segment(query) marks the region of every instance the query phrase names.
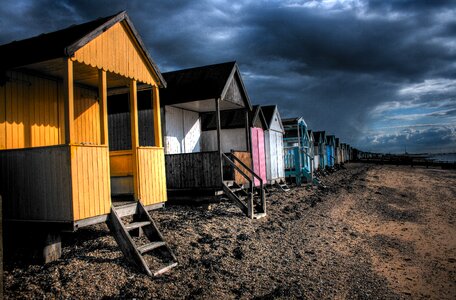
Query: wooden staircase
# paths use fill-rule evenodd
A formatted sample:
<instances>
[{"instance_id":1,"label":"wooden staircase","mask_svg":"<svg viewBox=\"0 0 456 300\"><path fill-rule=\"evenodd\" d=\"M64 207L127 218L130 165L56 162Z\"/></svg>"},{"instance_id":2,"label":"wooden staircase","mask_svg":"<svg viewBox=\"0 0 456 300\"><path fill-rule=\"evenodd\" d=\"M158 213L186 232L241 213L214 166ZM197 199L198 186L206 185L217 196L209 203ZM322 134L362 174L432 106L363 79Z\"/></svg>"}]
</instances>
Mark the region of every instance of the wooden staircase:
<instances>
[{"instance_id":1,"label":"wooden staircase","mask_svg":"<svg viewBox=\"0 0 456 300\"><path fill-rule=\"evenodd\" d=\"M280 181L282 182L276 182L275 184L277 188L281 191L286 192L290 191L290 189L286 183L287 182Z\"/></svg>"},{"instance_id":2,"label":"wooden staircase","mask_svg":"<svg viewBox=\"0 0 456 300\"><path fill-rule=\"evenodd\" d=\"M150 276L157 276L169 270L177 265L177 259L167 244L155 223L143 205L139 201L134 203L116 207L112 206L108 221L108 225L116 241L128 262Z\"/></svg>"},{"instance_id":3,"label":"wooden staircase","mask_svg":"<svg viewBox=\"0 0 456 300\"><path fill-rule=\"evenodd\" d=\"M228 157L224 154L222 154L223 159L226 161L235 169L247 180L248 184L242 186L232 181L223 181L223 190L226 196L238 206L246 216L252 219L258 219L266 216L266 208L265 191L262 179L249 168L240 160L233 155L233 160ZM256 187L254 185L254 178L258 179L260 184ZM244 171L239 168L233 161L234 160L243 167ZM251 176L249 176L243 171L249 172Z\"/></svg>"}]
</instances>

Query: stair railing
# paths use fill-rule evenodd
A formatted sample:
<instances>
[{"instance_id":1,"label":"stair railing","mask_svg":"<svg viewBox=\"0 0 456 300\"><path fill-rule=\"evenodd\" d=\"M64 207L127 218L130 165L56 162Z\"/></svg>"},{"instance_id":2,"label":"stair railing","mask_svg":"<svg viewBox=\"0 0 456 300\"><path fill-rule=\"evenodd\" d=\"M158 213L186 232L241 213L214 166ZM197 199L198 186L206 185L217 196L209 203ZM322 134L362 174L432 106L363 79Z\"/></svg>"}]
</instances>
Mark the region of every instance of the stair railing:
<instances>
[{"instance_id":1,"label":"stair railing","mask_svg":"<svg viewBox=\"0 0 456 300\"><path fill-rule=\"evenodd\" d=\"M260 196L262 208L264 213L266 213L266 205L264 191L263 181L261 177L260 177L247 166L238 158L234 155L232 156L233 160L224 153L222 153L222 157L224 161L228 162L228 164L238 171L248 182L250 191L250 196L248 200L248 211L249 217L253 218L254 210L253 200L254 196L254 178L258 179L260 184ZM252 175L250 178L240 167L236 165L234 161L238 162L246 171Z\"/></svg>"}]
</instances>

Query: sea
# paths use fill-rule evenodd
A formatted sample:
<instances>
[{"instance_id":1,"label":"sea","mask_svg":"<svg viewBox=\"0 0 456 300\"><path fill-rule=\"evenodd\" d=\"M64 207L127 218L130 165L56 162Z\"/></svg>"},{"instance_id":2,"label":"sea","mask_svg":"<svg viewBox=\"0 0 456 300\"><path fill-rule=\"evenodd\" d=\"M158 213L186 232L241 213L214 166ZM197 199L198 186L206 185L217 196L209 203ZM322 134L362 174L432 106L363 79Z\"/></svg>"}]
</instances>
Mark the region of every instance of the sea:
<instances>
[{"instance_id":1,"label":"sea","mask_svg":"<svg viewBox=\"0 0 456 300\"><path fill-rule=\"evenodd\" d=\"M456 153L446 153L444 154L430 154L428 158L429 158L437 162L446 162L455 163L456 161Z\"/></svg>"}]
</instances>

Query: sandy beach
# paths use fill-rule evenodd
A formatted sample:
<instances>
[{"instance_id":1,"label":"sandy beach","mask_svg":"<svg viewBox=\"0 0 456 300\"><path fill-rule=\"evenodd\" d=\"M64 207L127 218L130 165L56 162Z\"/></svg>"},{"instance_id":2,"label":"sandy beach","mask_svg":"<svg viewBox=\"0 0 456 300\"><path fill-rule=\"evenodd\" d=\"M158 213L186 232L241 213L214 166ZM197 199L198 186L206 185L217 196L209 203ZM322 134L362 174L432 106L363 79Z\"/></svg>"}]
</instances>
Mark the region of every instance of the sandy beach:
<instances>
[{"instance_id":1,"label":"sandy beach","mask_svg":"<svg viewBox=\"0 0 456 300\"><path fill-rule=\"evenodd\" d=\"M74 298L78 299L119 298L258 299L289 298L374 299L456 299L456 171L450 170L356 164L351 162L345 169L322 178L327 188L294 187L289 193L275 193L268 196L268 217L258 220L249 220L232 203L224 202L201 206L169 206L152 214L179 260L179 266L159 278L150 278L136 271L125 261L106 225L88 227L63 237L63 255L60 260L46 265L30 265L17 260L5 263L5 299L22 298Z\"/></svg>"}]
</instances>

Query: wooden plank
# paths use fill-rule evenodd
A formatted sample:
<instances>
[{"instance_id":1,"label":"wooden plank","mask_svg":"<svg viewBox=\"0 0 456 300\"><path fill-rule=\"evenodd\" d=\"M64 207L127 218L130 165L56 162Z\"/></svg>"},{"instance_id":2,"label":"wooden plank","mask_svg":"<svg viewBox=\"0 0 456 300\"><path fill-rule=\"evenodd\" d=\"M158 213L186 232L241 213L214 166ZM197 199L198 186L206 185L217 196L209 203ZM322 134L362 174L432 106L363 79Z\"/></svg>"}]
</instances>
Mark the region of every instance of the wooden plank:
<instances>
[{"instance_id":1,"label":"wooden plank","mask_svg":"<svg viewBox=\"0 0 456 300\"><path fill-rule=\"evenodd\" d=\"M108 145L108 121L107 98L107 88L106 71L99 69L98 74L99 84L98 82L99 94L99 100L100 122L100 143L103 145Z\"/></svg>"},{"instance_id":2,"label":"wooden plank","mask_svg":"<svg viewBox=\"0 0 456 300\"><path fill-rule=\"evenodd\" d=\"M65 144L72 144L74 137L74 100L73 77L73 63L70 58L65 58L64 61L63 88L64 100L64 104L65 110L64 108L65 124Z\"/></svg>"},{"instance_id":3,"label":"wooden plank","mask_svg":"<svg viewBox=\"0 0 456 300\"><path fill-rule=\"evenodd\" d=\"M153 86L153 92L152 90L153 97L153 101L154 121L154 128L155 146L159 147L163 147L162 134L161 120L160 105L159 91L158 86Z\"/></svg>"},{"instance_id":4,"label":"wooden plank","mask_svg":"<svg viewBox=\"0 0 456 300\"><path fill-rule=\"evenodd\" d=\"M132 157L133 167L134 187L135 199L138 200L140 193L138 165L137 150L139 146L138 120L137 92L137 84L136 80L130 80L130 117L131 131Z\"/></svg>"}]
</instances>

